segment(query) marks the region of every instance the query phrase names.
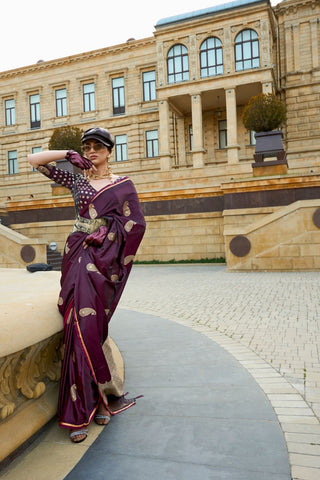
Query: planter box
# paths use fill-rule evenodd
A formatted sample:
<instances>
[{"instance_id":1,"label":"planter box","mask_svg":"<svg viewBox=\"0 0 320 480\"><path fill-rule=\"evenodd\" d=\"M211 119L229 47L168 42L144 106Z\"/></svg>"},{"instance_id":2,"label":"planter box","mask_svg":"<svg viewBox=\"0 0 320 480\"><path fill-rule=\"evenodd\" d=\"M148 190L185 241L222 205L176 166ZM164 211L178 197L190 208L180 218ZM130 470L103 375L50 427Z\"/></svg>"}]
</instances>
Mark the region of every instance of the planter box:
<instances>
[{"instance_id":1,"label":"planter box","mask_svg":"<svg viewBox=\"0 0 320 480\"><path fill-rule=\"evenodd\" d=\"M283 147L283 141L282 143L283 134L281 130L277 130L273 131L255 133L256 143L254 158L255 162L252 164L254 176L270 175L283 174L287 173L287 168L286 153ZM264 158L276 157L276 160L264 162Z\"/></svg>"},{"instance_id":2,"label":"planter box","mask_svg":"<svg viewBox=\"0 0 320 480\"><path fill-rule=\"evenodd\" d=\"M283 134L281 130L273 130L275 131L263 132L255 133L256 144L255 149L255 154L261 154L265 157L276 156L275 154L280 151L284 151L282 139L283 138Z\"/></svg>"}]
</instances>

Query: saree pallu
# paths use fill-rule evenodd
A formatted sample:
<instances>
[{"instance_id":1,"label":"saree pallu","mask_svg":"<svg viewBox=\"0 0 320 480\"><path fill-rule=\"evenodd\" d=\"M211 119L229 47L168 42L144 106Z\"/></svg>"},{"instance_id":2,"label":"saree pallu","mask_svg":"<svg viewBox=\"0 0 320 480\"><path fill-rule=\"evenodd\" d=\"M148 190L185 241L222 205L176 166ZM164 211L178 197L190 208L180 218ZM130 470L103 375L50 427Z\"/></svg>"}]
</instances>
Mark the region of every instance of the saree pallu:
<instances>
[{"instance_id":1,"label":"saree pallu","mask_svg":"<svg viewBox=\"0 0 320 480\"><path fill-rule=\"evenodd\" d=\"M102 219L107 228L106 236L101 246L89 246L86 250L82 245L88 233L76 231L67 238L62 266L61 289L58 304L59 309L64 319L64 351L59 395L58 412L60 426L66 428L75 428L87 426L93 418L100 400L105 402L104 389L112 379L105 351L108 334L108 325L118 303L131 270L133 260L145 230L145 222L134 186L130 179L125 178L98 191L78 213L82 219L94 220Z\"/></svg>"}]
</instances>

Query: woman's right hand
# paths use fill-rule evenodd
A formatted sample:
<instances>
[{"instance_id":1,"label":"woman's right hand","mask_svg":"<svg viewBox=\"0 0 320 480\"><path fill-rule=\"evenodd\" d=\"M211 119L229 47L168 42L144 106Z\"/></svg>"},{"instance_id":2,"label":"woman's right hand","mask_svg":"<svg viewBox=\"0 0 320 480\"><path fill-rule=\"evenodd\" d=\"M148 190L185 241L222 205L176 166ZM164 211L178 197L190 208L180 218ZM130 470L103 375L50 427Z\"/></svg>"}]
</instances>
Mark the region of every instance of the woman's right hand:
<instances>
[{"instance_id":1,"label":"woman's right hand","mask_svg":"<svg viewBox=\"0 0 320 480\"><path fill-rule=\"evenodd\" d=\"M74 165L82 170L88 170L92 168L93 166L92 162L88 159L79 154L79 153L72 150L69 150L67 153L65 158L69 161Z\"/></svg>"}]
</instances>

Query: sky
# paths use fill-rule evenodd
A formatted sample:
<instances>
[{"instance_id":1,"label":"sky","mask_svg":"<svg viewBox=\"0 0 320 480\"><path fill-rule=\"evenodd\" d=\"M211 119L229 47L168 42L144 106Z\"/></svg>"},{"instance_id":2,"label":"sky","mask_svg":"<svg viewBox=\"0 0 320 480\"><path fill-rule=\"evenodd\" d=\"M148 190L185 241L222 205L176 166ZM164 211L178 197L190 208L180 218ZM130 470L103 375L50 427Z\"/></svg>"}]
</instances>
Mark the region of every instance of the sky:
<instances>
[{"instance_id":1,"label":"sky","mask_svg":"<svg viewBox=\"0 0 320 480\"><path fill-rule=\"evenodd\" d=\"M36 63L40 60L47 61L80 53L124 43L130 38L140 39L153 36L154 26L160 19L201 9L229 2L226 0L125 0L55 0L49 3L44 0L20 0L16 1L8 0L1 4L1 14L0 43L1 47L0 60L0 71L18 68ZM271 0L272 5L278 4L280 0Z\"/></svg>"}]
</instances>

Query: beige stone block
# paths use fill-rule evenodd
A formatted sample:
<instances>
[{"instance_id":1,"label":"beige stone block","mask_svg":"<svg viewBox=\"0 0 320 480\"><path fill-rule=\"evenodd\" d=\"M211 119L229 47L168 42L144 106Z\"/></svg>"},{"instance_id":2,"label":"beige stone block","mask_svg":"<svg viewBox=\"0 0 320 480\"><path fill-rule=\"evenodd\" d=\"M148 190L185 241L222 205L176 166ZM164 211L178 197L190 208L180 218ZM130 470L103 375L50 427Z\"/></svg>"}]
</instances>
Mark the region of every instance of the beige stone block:
<instances>
[{"instance_id":1,"label":"beige stone block","mask_svg":"<svg viewBox=\"0 0 320 480\"><path fill-rule=\"evenodd\" d=\"M314 268L314 264L313 257L303 257L299 258L294 258L292 259L292 263L293 269L302 270L309 270Z\"/></svg>"},{"instance_id":2,"label":"beige stone block","mask_svg":"<svg viewBox=\"0 0 320 480\"><path fill-rule=\"evenodd\" d=\"M315 468L319 469L320 467L320 456L316 455L296 454L295 453L291 454L289 452L289 458L292 465L309 467L311 468Z\"/></svg>"},{"instance_id":3,"label":"beige stone block","mask_svg":"<svg viewBox=\"0 0 320 480\"><path fill-rule=\"evenodd\" d=\"M291 258L282 258L278 257L280 258L273 258L272 261L272 268L276 270L292 270L293 266L293 259Z\"/></svg>"},{"instance_id":4,"label":"beige stone block","mask_svg":"<svg viewBox=\"0 0 320 480\"><path fill-rule=\"evenodd\" d=\"M296 480L319 480L319 469L317 468L304 467L293 465L291 468L292 479Z\"/></svg>"},{"instance_id":5,"label":"beige stone block","mask_svg":"<svg viewBox=\"0 0 320 480\"><path fill-rule=\"evenodd\" d=\"M311 244L307 245L301 245L301 255L302 257L313 256L319 256L320 252L320 244Z\"/></svg>"},{"instance_id":6,"label":"beige stone block","mask_svg":"<svg viewBox=\"0 0 320 480\"><path fill-rule=\"evenodd\" d=\"M279 256L282 257L299 257L300 255L300 247L297 245L280 245L279 248Z\"/></svg>"}]
</instances>

